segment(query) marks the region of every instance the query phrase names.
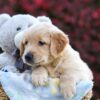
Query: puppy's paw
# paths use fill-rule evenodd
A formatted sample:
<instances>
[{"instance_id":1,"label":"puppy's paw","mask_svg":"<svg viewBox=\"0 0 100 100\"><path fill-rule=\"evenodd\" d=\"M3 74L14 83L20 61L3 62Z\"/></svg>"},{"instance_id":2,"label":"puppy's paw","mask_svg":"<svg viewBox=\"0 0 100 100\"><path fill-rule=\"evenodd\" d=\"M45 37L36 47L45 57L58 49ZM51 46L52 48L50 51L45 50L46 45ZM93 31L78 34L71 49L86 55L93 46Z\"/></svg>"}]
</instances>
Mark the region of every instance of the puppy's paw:
<instances>
[{"instance_id":1,"label":"puppy's paw","mask_svg":"<svg viewBox=\"0 0 100 100\"><path fill-rule=\"evenodd\" d=\"M76 87L74 85L70 84L61 84L60 89L61 87L61 91L64 96L66 100L71 100L76 93Z\"/></svg>"},{"instance_id":2,"label":"puppy's paw","mask_svg":"<svg viewBox=\"0 0 100 100\"><path fill-rule=\"evenodd\" d=\"M48 81L48 75L46 74L38 74L38 75L34 73L32 73L32 81L33 85L38 86L42 86L46 85L46 84Z\"/></svg>"}]
</instances>

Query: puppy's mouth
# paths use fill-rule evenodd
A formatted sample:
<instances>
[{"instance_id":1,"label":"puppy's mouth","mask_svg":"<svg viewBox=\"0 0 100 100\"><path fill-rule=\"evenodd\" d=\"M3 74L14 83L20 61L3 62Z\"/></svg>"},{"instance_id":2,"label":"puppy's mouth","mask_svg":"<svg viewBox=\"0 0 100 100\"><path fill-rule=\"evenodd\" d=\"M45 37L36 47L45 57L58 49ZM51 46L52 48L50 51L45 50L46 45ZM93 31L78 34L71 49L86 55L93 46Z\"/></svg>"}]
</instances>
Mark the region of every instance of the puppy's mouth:
<instances>
[{"instance_id":1,"label":"puppy's mouth","mask_svg":"<svg viewBox=\"0 0 100 100\"><path fill-rule=\"evenodd\" d=\"M28 65L33 67L34 66L40 65L44 65L46 61L45 58L45 57L36 56L34 55L33 57L32 53L28 52L30 53L25 54L23 57L23 62Z\"/></svg>"},{"instance_id":2,"label":"puppy's mouth","mask_svg":"<svg viewBox=\"0 0 100 100\"><path fill-rule=\"evenodd\" d=\"M31 66L36 65L43 65L41 64L45 61L42 61L44 60L36 62L32 61L32 62L25 61L25 63Z\"/></svg>"},{"instance_id":3,"label":"puppy's mouth","mask_svg":"<svg viewBox=\"0 0 100 100\"><path fill-rule=\"evenodd\" d=\"M24 56L23 61L24 63L32 67L34 66L43 65L44 61L44 60L41 59L41 60L36 59L26 60Z\"/></svg>"}]
</instances>

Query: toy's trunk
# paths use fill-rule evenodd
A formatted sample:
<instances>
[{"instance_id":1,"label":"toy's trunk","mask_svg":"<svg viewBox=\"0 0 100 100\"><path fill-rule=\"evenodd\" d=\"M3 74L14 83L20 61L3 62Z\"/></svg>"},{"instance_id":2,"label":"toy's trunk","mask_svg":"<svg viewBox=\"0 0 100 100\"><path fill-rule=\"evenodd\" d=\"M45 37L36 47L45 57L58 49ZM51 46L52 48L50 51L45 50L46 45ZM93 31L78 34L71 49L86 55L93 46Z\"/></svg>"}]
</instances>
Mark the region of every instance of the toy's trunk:
<instances>
[{"instance_id":1,"label":"toy's trunk","mask_svg":"<svg viewBox=\"0 0 100 100\"><path fill-rule=\"evenodd\" d=\"M0 100L10 100L4 91L1 85L0 86Z\"/></svg>"}]
</instances>

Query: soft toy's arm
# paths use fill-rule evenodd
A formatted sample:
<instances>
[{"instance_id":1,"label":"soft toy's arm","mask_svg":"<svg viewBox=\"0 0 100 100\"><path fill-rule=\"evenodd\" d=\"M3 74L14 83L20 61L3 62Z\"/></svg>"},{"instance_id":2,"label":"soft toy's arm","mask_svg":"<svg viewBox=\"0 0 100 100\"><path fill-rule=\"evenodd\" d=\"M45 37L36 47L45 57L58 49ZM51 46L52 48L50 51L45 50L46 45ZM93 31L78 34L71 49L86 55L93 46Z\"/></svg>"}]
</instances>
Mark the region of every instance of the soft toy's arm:
<instances>
[{"instance_id":1,"label":"soft toy's arm","mask_svg":"<svg viewBox=\"0 0 100 100\"><path fill-rule=\"evenodd\" d=\"M0 70L4 71L5 72L9 72L7 71L12 72L18 72L17 68L15 66L15 58L7 53L5 52L1 54L0 55Z\"/></svg>"},{"instance_id":2,"label":"soft toy's arm","mask_svg":"<svg viewBox=\"0 0 100 100\"><path fill-rule=\"evenodd\" d=\"M0 69L5 66L8 65L14 65L15 61L13 57L8 54L9 53L3 52L5 53L0 54Z\"/></svg>"}]
</instances>

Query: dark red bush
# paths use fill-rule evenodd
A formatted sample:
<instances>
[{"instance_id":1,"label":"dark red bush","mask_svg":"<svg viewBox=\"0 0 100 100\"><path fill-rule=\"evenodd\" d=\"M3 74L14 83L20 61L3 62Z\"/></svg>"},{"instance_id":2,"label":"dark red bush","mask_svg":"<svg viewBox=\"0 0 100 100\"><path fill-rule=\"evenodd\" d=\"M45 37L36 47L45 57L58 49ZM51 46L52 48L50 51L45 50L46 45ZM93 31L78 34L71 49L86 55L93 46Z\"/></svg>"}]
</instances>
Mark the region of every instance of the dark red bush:
<instances>
[{"instance_id":1,"label":"dark red bush","mask_svg":"<svg viewBox=\"0 0 100 100\"><path fill-rule=\"evenodd\" d=\"M100 98L100 58L100 0L0 0L0 13L4 13L5 12L11 14L11 15L19 13L29 13L35 16L44 15L46 15L50 17L55 25L56 25L69 35L70 41L73 47L74 48L79 51L80 51L81 57L89 64L91 69L93 70L95 78L94 97L96 98Z\"/></svg>"}]
</instances>

